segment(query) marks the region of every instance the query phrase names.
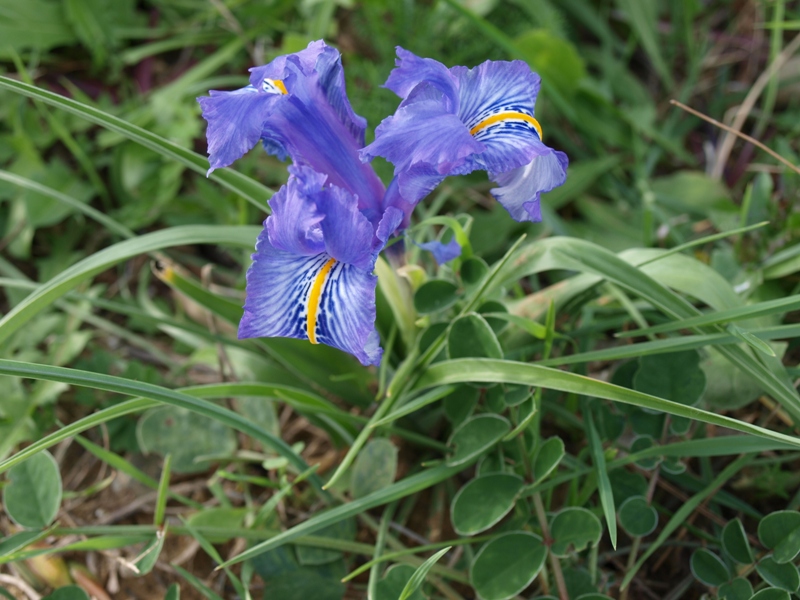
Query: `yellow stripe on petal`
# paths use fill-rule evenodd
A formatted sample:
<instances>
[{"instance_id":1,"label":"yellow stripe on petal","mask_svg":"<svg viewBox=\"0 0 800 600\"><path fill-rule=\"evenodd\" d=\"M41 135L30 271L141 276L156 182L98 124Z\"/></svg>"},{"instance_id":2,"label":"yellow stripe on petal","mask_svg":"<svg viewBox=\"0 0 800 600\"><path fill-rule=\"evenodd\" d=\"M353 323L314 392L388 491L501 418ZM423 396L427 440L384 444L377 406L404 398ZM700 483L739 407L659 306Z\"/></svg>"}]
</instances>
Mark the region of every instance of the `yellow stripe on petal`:
<instances>
[{"instance_id":1,"label":"yellow stripe on petal","mask_svg":"<svg viewBox=\"0 0 800 600\"><path fill-rule=\"evenodd\" d=\"M543 136L542 129L538 121L533 117L525 113L513 111L507 111L494 114L482 120L470 130L470 134L473 135L490 126L497 123L508 120L521 120L530 123L535 128L539 135L540 140L543 140Z\"/></svg>"},{"instance_id":2,"label":"yellow stripe on petal","mask_svg":"<svg viewBox=\"0 0 800 600\"><path fill-rule=\"evenodd\" d=\"M283 81L279 79L273 79L265 78L263 81L263 90L268 93L271 93L287 95L288 92Z\"/></svg>"},{"instance_id":3,"label":"yellow stripe on petal","mask_svg":"<svg viewBox=\"0 0 800 600\"><path fill-rule=\"evenodd\" d=\"M316 326L322 291L325 281L329 273L336 262L332 257L323 265L314 280L309 294L307 310L307 333L309 341L313 344L317 344L316 335Z\"/></svg>"}]
</instances>

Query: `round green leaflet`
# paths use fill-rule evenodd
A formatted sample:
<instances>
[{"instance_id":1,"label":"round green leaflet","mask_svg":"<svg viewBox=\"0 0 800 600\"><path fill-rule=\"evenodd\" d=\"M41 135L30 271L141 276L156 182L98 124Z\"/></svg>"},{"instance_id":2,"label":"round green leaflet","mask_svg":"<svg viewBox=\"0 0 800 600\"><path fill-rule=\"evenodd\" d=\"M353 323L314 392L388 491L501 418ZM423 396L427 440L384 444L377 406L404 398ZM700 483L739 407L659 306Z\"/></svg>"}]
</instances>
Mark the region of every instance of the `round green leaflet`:
<instances>
[{"instance_id":1,"label":"round green leaflet","mask_svg":"<svg viewBox=\"0 0 800 600\"><path fill-rule=\"evenodd\" d=\"M50 453L44 450L8 470L8 482L3 491L3 503L9 517L22 528L34 529L46 527L55 519L62 500L62 483L58 465Z\"/></svg>"},{"instance_id":2,"label":"round green leaflet","mask_svg":"<svg viewBox=\"0 0 800 600\"><path fill-rule=\"evenodd\" d=\"M351 491L354 498L360 498L386 487L394 481L397 464L397 449L387 438L378 438L367 443L355 460L351 475Z\"/></svg>"},{"instance_id":3,"label":"round green leaflet","mask_svg":"<svg viewBox=\"0 0 800 600\"><path fill-rule=\"evenodd\" d=\"M198 462L197 457L228 455L233 454L238 446L234 430L216 420L181 407L168 406L157 408L147 412L139 421L136 432L139 443L143 451L157 453L163 455L172 454L172 468L177 473L189 473L202 471L208 468L208 462Z\"/></svg>"},{"instance_id":4,"label":"round green leaflet","mask_svg":"<svg viewBox=\"0 0 800 600\"><path fill-rule=\"evenodd\" d=\"M766 547L773 550L773 559L779 564L791 562L800 552L800 512L784 510L777 511L766 516L759 522L758 531L759 540Z\"/></svg>"},{"instance_id":5,"label":"round green leaflet","mask_svg":"<svg viewBox=\"0 0 800 600\"><path fill-rule=\"evenodd\" d=\"M742 564L751 564L754 560L753 553L746 536L741 520L737 518L727 523L723 529L721 540L723 549L731 559Z\"/></svg>"},{"instance_id":6,"label":"round green leaflet","mask_svg":"<svg viewBox=\"0 0 800 600\"><path fill-rule=\"evenodd\" d=\"M85 591L80 587L76 585L72 585L63 587L61 587L42 599L44 600L89 600L89 597Z\"/></svg>"},{"instance_id":7,"label":"round green leaflet","mask_svg":"<svg viewBox=\"0 0 800 600\"><path fill-rule=\"evenodd\" d=\"M470 580L481 600L504 600L511 598L527 588L539 573L546 559L547 551L540 537L528 532L517 531L504 534L486 543L477 554L470 569Z\"/></svg>"},{"instance_id":8,"label":"round green leaflet","mask_svg":"<svg viewBox=\"0 0 800 600\"><path fill-rule=\"evenodd\" d=\"M631 445L630 452L634 453L648 449L656 445L654 439L648 435L640 435L634 439ZM651 470L657 466L661 460L660 457L651 457L638 460L637 464L644 469Z\"/></svg>"},{"instance_id":9,"label":"round green leaflet","mask_svg":"<svg viewBox=\"0 0 800 600\"><path fill-rule=\"evenodd\" d=\"M718 590L718 596L725 600L750 600L753 595L753 590L752 586L748 580L740 577L738 577L720 586ZM782 592L786 595L786 600L789 600L789 596L786 592Z\"/></svg>"},{"instance_id":10,"label":"round green leaflet","mask_svg":"<svg viewBox=\"0 0 800 600\"><path fill-rule=\"evenodd\" d=\"M775 587L794 593L800 588L800 575L796 567L792 563L780 564L775 561L772 556L767 556L760 561L756 566L757 571L764 581Z\"/></svg>"},{"instance_id":11,"label":"round green leaflet","mask_svg":"<svg viewBox=\"0 0 800 600\"><path fill-rule=\"evenodd\" d=\"M748 599L751 600L791 600L791 596L787 591L777 588L765 588Z\"/></svg>"},{"instance_id":12,"label":"round green leaflet","mask_svg":"<svg viewBox=\"0 0 800 600\"><path fill-rule=\"evenodd\" d=\"M445 280L436 279L425 282L417 291L414 296L414 306L417 312L421 314L427 314L437 312L445 309L454 304L458 297L458 289L454 284Z\"/></svg>"},{"instance_id":13,"label":"round green leaflet","mask_svg":"<svg viewBox=\"0 0 800 600\"><path fill-rule=\"evenodd\" d=\"M586 509L579 507L570 507L562 510L552 519L550 532L553 539L550 552L559 557L566 557L571 551L580 552L590 545L596 545L600 540L602 533L602 525L598 517Z\"/></svg>"},{"instance_id":14,"label":"round green leaflet","mask_svg":"<svg viewBox=\"0 0 800 600\"><path fill-rule=\"evenodd\" d=\"M695 350L643 356L639 360L639 368L634 377L634 388L638 391L670 400L683 404L693 406L698 402L706 386L706 379L705 374L699 366L700 358L699 353Z\"/></svg>"},{"instance_id":15,"label":"round green leaflet","mask_svg":"<svg viewBox=\"0 0 800 600\"><path fill-rule=\"evenodd\" d=\"M461 535L474 535L488 529L500 521L514 506L517 496L524 485L523 479L516 475L503 473L490 473L471 480L456 493L451 505L451 518L455 531Z\"/></svg>"},{"instance_id":16,"label":"round green leaflet","mask_svg":"<svg viewBox=\"0 0 800 600\"><path fill-rule=\"evenodd\" d=\"M469 288L477 285L489 271L489 268L486 262L480 257L471 257L463 260L460 270L461 279L465 286Z\"/></svg>"},{"instance_id":17,"label":"round green leaflet","mask_svg":"<svg viewBox=\"0 0 800 600\"><path fill-rule=\"evenodd\" d=\"M458 318L453 322L448 333L447 344L447 354L450 359L478 357L502 359L503 353L496 336L491 327L483 317L475 313L469 313Z\"/></svg>"},{"instance_id":18,"label":"round green leaflet","mask_svg":"<svg viewBox=\"0 0 800 600\"><path fill-rule=\"evenodd\" d=\"M654 508L650 506L645 497L636 495L628 498L620 505L618 512L618 517L620 525L627 533L633 537L641 537L646 536L654 531L658 523L658 514Z\"/></svg>"},{"instance_id":19,"label":"round green leaflet","mask_svg":"<svg viewBox=\"0 0 800 600\"><path fill-rule=\"evenodd\" d=\"M562 439L555 435L542 443L538 449L533 464L533 471L534 477L537 482L541 482L555 470L565 454L565 447Z\"/></svg>"},{"instance_id":20,"label":"round green leaflet","mask_svg":"<svg viewBox=\"0 0 800 600\"><path fill-rule=\"evenodd\" d=\"M724 562L715 554L704 548L696 549L692 555L690 564L692 572L696 579L709 586L716 587L726 583L730 578L730 573Z\"/></svg>"},{"instance_id":21,"label":"round green leaflet","mask_svg":"<svg viewBox=\"0 0 800 600\"><path fill-rule=\"evenodd\" d=\"M505 418L494 414L483 414L471 418L463 423L452 435L448 444L454 448L453 454L447 461L448 466L454 466L466 463L488 450L500 441L511 429L510 424Z\"/></svg>"},{"instance_id":22,"label":"round green leaflet","mask_svg":"<svg viewBox=\"0 0 800 600\"><path fill-rule=\"evenodd\" d=\"M408 582L415 573L415 568L407 564L395 564L388 569L384 577L377 583L376 596L374 600L397 600ZM426 600L421 591L417 588L408 600Z\"/></svg>"}]
</instances>

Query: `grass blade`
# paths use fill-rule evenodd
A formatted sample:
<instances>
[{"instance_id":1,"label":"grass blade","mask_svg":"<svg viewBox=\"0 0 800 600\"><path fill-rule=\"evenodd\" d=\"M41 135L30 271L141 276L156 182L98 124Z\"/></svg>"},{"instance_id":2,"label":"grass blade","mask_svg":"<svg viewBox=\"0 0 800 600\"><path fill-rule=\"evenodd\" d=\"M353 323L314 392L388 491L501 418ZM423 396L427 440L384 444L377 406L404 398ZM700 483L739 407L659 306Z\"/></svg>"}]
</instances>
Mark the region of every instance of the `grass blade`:
<instances>
[{"instance_id":1,"label":"grass blade","mask_svg":"<svg viewBox=\"0 0 800 600\"><path fill-rule=\"evenodd\" d=\"M0 88L15 92L27 97L38 100L84 118L93 123L115 132L187 167L196 172L204 175L209 167L207 158L146 130L96 108L49 91L0 75ZM220 169L211 174L209 178L238 194L263 211L269 211L266 202L274 192L251 178L230 169Z\"/></svg>"},{"instance_id":2,"label":"grass blade","mask_svg":"<svg viewBox=\"0 0 800 600\"><path fill-rule=\"evenodd\" d=\"M0 321L0 343L5 340L33 317L84 280L94 276L118 263L138 255L169 247L193 244L224 244L248 248L253 247L260 228L252 226L224 226L200 225L174 227L136 237L116 244L93 254L70 267L38 288L6 314Z\"/></svg>"},{"instance_id":3,"label":"grass blade","mask_svg":"<svg viewBox=\"0 0 800 600\"><path fill-rule=\"evenodd\" d=\"M718 311L711 313L642 329L620 332L615 337L626 337L643 336L652 334L668 332L702 326L716 325L733 321L755 318L772 314L789 312L800 308L800 295L794 295L789 297L754 304L744 307Z\"/></svg>"},{"instance_id":4,"label":"grass blade","mask_svg":"<svg viewBox=\"0 0 800 600\"><path fill-rule=\"evenodd\" d=\"M450 550L453 546L448 546L439 551L429 558L419 567L415 571L404 587L398 600L407 600L423 583L428 573L438 560Z\"/></svg>"},{"instance_id":5,"label":"grass blade","mask_svg":"<svg viewBox=\"0 0 800 600\"><path fill-rule=\"evenodd\" d=\"M473 382L498 383L508 383L534 386L587 396L592 396L676 415L781 442L800 448L800 439L697 408L688 406L580 375L538 365L495 359L459 359L437 363L430 367L417 382L417 390L444 384Z\"/></svg>"},{"instance_id":6,"label":"grass blade","mask_svg":"<svg viewBox=\"0 0 800 600\"><path fill-rule=\"evenodd\" d=\"M359 499L315 515L292 528L283 532L272 538L251 548L222 564L218 569L246 560L295 540L299 537L310 535L328 526L371 509L405 497L428 488L453 476L469 466L468 463L453 467L442 465L418 473Z\"/></svg>"},{"instance_id":7,"label":"grass blade","mask_svg":"<svg viewBox=\"0 0 800 600\"><path fill-rule=\"evenodd\" d=\"M598 484L598 490L612 545L616 550L617 540L617 528L615 503L601 441L595 426L591 410L587 408L585 412L585 423L589 441L589 448L595 468Z\"/></svg>"},{"instance_id":8,"label":"grass blade","mask_svg":"<svg viewBox=\"0 0 800 600\"><path fill-rule=\"evenodd\" d=\"M272 448L287 460L301 472L310 468L303 459L287 444L281 439L264 430L250 420L226 408L183 393L152 384L99 373L9 360L0 360L0 374L40 380L54 381L154 400L159 403L180 407L205 415L246 434ZM315 474L310 479L317 489L321 489L321 482ZM10 466L11 459L0 463L0 472Z\"/></svg>"}]
</instances>

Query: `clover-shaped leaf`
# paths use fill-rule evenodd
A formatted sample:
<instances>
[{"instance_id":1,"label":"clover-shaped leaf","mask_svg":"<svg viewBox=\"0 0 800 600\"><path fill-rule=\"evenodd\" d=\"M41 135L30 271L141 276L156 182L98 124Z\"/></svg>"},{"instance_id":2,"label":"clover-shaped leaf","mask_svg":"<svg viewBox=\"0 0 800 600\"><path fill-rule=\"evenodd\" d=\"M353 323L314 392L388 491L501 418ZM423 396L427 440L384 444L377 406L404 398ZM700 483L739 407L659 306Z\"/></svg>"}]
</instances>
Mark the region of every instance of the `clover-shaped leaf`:
<instances>
[{"instance_id":1,"label":"clover-shaped leaf","mask_svg":"<svg viewBox=\"0 0 800 600\"><path fill-rule=\"evenodd\" d=\"M3 503L9 517L16 523L24 528L35 529L46 527L55 519L62 500L62 484L58 464L49 452L43 450L9 469L8 474L9 483L3 488Z\"/></svg>"},{"instance_id":2,"label":"clover-shaped leaf","mask_svg":"<svg viewBox=\"0 0 800 600\"><path fill-rule=\"evenodd\" d=\"M571 507L562 510L554 517L551 526L551 536L553 540L551 547L553 554L560 557L564 557L568 555L571 549L576 552L582 551L589 545L598 543L602 534L602 525L598 517L586 509L579 507Z\"/></svg>"},{"instance_id":3,"label":"clover-shaped leaf","mask_svg":"<svg viewBox=\"0 0 800 600\"><path fill-rule=\"evenodd\" d=\"M716 587L726 583L731 577L728 568L720 557L705 548L699 548L692 554L690 564L692 572L696 579L709 586Z\"/></svg>"},{"instance_id":4,"label":"clover-shaped leaf","mask_svg":"<svg viewBox=\"0 0 800 600\"><path fill-rule=\"evenodd\" d=\"M718 598L726 600L750 600L753 595L753 587L747 579L739 577L732 580L720 586L718 590ZM783 592L786 596L785 600L789 600L789 595ZM765 598L764 600L769 600Z\"/></svg>"},{"instance_id":5,"label":"clover-shaped leaf","mask_svg":"<svg viewBox=\"0 0 800 600\"><path fill-rule=\"evenodd\" d=\"M424 283L416 292L414 296L414 306L418 313L425 314L437 312L445 309L454 304L458 297L458 289L454 284L448 281L439 279L434 279Z\"/></svg>"},{"instance_id":6,"label":"clover-shaped leaf","mask_svg":"<svg viewBox=\"0 0 800 600\"><path fill-rule=\"evenodd\" d=\"M514 596L529 586L541 570L547 555L546 547L538 536L527 532L517 531L501 535L486 543L477 554L470 570L470 581L482 600L505 600Z\"/></svg>"},{"instance_id":7,"label":"clover-shaped leaf","mask_svg":"<svg viewBox=\"0 0 800 600\"><path fill-rule=\"evenodd\" d=\"M773 559L780 564L791 562L800 552L800 512L784 510L774 512L764 517L760 522L758 528L758 537L764 546L773 550Z\"/></svg>"},{"instance_id":8,"label":"clover-shaped leaf","mask_svg":"<svg viewBox=\"0 0 800 600\"><path fill-rule=\"evenodd\" d=\"M764 581L772 586L792 593L797 592L800 587L800 575L796 566L790 563L781 564L776 562L772 556L767 556L760 561L756 566L757 571Z\"/></svg>"},{"instance_id":9,"label":"clover-shaped leaf","mask_svg":"<svg viewBox=\"0 0 800 600\"><path fill-rule=\"evenodd\" d=\"M686 405L695 405L699 400L706 386L706 379L704 371L699 367L700 359L699 353L693 350L644 356L639 359L639 368L634 377L633 383L636 390Z\"/></svg>"},{"instance_id":10,"label":"clover-shaped leaf","mask_svg":"<svg viewBox=\"0 0 800 600\"><path fill-rule=\"evenodd\" d=\"M631 496L622 503L618 510L618 516L620 524L625 531L630 535L634 537L642 537L650 534L656 527L658 523L658 515L656 511L647 501L644 496Z\"/></svg>"},{"instance_id":11,"label":"clover-shaped leaf","mask_svg":"<svg viewBox=\"0 0 800 600\"><path fill-rule=\"evenodd\" d=\"M539 482L543 480L553 472L560 462L565 454L565 447L561 438L554 436L543 442L539 447L533 462L533 473L536 481Z\"/></svg>"},{"instance_id":12,"label":"clover-shaped leaf","mask_svg":"<svg viewBox=\"0 0 800 600\"><path fill-rule=\"evenodd\" d=\"M452 359L476 357L494 358L498 359L503 357L503 352L495 334L491 327L483 317L475 313L469 313L454 320L448 333L447 348L448 357Z\"/></svg>"},{"instance_id":13,"label":"clover-shaped leaf","mask_svg":"<svg viewBox=\"0 0 800 600\"><path fill-rule=\"evenodd\" d=\"M745 600L791 600L791 596L787 591L777 588L766 588L753 595ZM730 600L738 600L738 598L734 599L731 598ZM729 600L727 596L725 600Z\"/></svg>"},{"instance_id":14,"label":"clover-shaped leaf","mask_svg":"<svg viewBox=\"0 0 800 600\"><path fill-rule=\"evenodd\" d=\"M524 485L524 481L516 475L503 473L491 473L477 477L469 482L458 491L453 500L451 510L451 518L455 531L461 535L473 535L489 528L498 522L513 508L518 494Z\"/></svg>"},{"instance_id":15,"label":"clover-shaped leaf","mask_svg":"<svg viewBox=\"0 0 800 600\"><path fill-rule=\"evenodd\" d=\"M397 464L397 449L386 437L369 441L358 455L353 466L351 478L351 491L354 498L360 498L384 488L391 484L394 480Z\"/></svg>"},{"instance_id":16,"label":"clover-shaped leaf","mask_svg":"<svg viewBox=\"0 0 800 600\"><path fill-rule=\"evenodd\" d=\"M752 550L748 541L741 521L737 518L727 523L723 529L721 539L723 549L734 561L744 564L750 564L754 561Z\"/></svg>"},{"instance_id":17,"label":"clover-shaped leaf","mask_svg":"<svg viewBox=\"0 0 800 600\"><path fill-rule=\"evenodd\" d=\"M453 466L465 463L485 452L499 442L510 430L510 424L505 418L494 414L482 414L471 418L463 423L451 436L449 443L454 449L452 456L447 460L447 464Z\"/></svg>"}]
</instances>

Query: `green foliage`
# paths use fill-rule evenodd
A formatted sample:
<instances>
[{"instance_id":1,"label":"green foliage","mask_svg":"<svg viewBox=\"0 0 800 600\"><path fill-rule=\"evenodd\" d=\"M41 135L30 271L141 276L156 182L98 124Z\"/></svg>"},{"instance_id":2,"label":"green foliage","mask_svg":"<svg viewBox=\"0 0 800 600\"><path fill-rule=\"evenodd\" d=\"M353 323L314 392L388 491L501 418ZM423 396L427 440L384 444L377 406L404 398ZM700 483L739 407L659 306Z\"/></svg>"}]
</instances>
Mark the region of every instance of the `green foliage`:
<instances>
[{"instance_id":1,"label":"green foliage","mask_svg":"<svg viewBox=\"0 0 800 600\"><path fill-rule=\"evenodd\" d=\"M397 449L388 439L375 439L366 444L354 463L350 482L353 498L363 497L388 486L394 481L398 461L397 454Z\"/></svg>"},{"instance_id":2,"label":"green foliage","mask_svg":"<svg viewBox=\"0 0 800 600\"><path fill-rule=\"evenodd\" d=\"M622 528L632 537L640 537L647 536L655 530L658 523L658 515L655 509L647 502L646 498L639 496L630 496L619 506L618 513L619 522Z\"/></svg>"},{"instance_id":3,"label":"green foliage","mask_svg":"<svg viewBox=\"0 0 800 600\"><path fill-rule=\"evenodd\" d=\"M505 473L487 473L472 480L459 490L453 499L451 509L451 518L454 530L461 535L474 535L490 528L496 524L513 509L518 495L524 485L523 479L513 474Z\"/></svg>"},{"instance_id":4,"label":"green foliage","mask_svg":"<svg viewBox=\"0 0 800 600\"><path fill-rule=\"evenodd\" d=\"M553 539L550 552L559 557L565 557L571 552L579 552L591 545L595 545L599 542L602 532L602 526L599 519L591 512L581 507L570 507L562 510L556 514L550 525L551 534Z\"/></svg>"},{"instance_id":5,"label":"green foliage","mask_svg":"<svg viewBox=\"0 0 800 600\"><path fill-rule=\"evenodd\" d=\"M3 489L3 504L8 515L19 526L29 529L44 528L55 519L60 506L62 497L62 483L58 465L52 455L47 452L41 452L8 470L8 483Z\"/></svg>"},{"instance_id":6,"label":"green foliage","mask_svg":"<svg viewBox=\"0 0 800 600\"><path fill-rule=\"evenodd\" d=\"M547 555L546 549L540 537L527 532L509 532L498 536L484 545L475 557L470 569L470 581L481 598L488 600L504 600L514 596L523 590L536 578L543 566Z\"/></svg>"},{"instance_id":7,"label":"green foliage","mask_svg":"<svg viewBox=\"0 0 800 600\"><path fill-rule=\"evenodd\" d=\"M4 294L0 327L0 468L4 515L13 527L0 533L0 564L28 573L28 560L67 550L70 561L116 549L150 583L178 544L208 556L173 567L181 586L208 598L247 597L393 600L433 598L632 598L653 582L683 582L685 596L737 600L787 600L800 589L797 455L800 243L796 203L800 178L764 152L744 145L722 153L724 135L667 104L669 97L683 99L721 121L740 110L756 79L790 42L800 9L784 1L753 5L765 37L749 39L726 2L640 2L636 0L253 2L90 0L0 0L0 285ZM320 36L341 48L351 102L373 128L397 106L397 98L381 86L392 67L396 44L451 65L511 59L526 60L544 79L536 110L546 143L570 155L567 184L542 196L543 224L515 223L494 203L480 174L448 179L411 217L414 241L457 238L463 256L440 266L408 242L403 259L379 260L378 327L386 353L380 369L366 369L338 350L285 339L237 340L245 271L271 195L286 179L285 165L259 151L209 177L197 95L244 86L247 67L299 49ZM769 79L741 128L797 164L797 114L790 62ZM84 515L114 514L117 490L154 497L126 522L97 525ZM46 599L85 599L81 588L35 579ZM165 584L154 597L178 599L180 587ZM375 164L387 183L392 169Z\"/></svg>"}]
</instances>

